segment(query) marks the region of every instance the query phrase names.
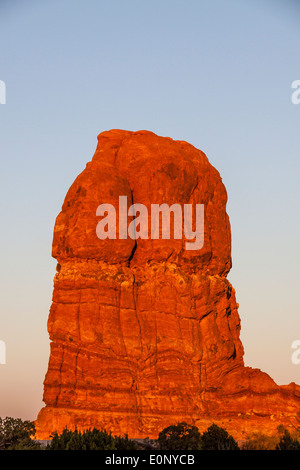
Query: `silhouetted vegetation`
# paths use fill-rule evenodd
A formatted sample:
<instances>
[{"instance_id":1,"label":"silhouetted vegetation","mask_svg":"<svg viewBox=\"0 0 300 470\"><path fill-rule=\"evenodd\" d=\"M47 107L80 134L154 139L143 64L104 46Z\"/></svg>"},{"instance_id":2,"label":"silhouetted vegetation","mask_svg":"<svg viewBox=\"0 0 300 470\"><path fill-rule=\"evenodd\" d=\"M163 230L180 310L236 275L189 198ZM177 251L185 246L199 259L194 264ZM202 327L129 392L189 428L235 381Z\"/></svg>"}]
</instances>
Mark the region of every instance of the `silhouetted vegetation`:
<instances>
[{"instance_id":1,"label":"silhouetted vegetation","mask_svg":"<svg viewBox=\"0 0 300 470\"><path fill-rule=\"evenodd\" d=\"M253 433L252 435L247 438L242 447L243 450L275 450L277 443L278 445L278 440L279 440L277 435L268 436L262 433L256 432L258 433Z\"/></svg>"},{"instance_id":2,"label":"silhouetted vegetation","mask_svg":"<svg viewBox=\"0 0 300 470\"><path fill-rule=\"evenodd\" d=\"M239 446L233 437L224 429L220 427L213 423L201 436L201 450L239 450Z\"/></svg>"},{"instance_id":3,"label":"silhouetted vegetation","mask_svg":"<svg viewBox=\"0 0 300 470\"><path fill-rule=\"evenodd\" d=\"M75 430L73 431L65 429L61 434L55 433L53 434L51 443L47 446L46 450L137 450L138 448L137 444L133 441L129 440L127 436L123 437L119 436L112 436L112 434L105 431L94 428L95 429L81 431Z\"/></svg>"},{"instance_id":4,"label":"silhouetted vegetation","mask_svg":"<svg viewBox=\"0 0 300 470\"><path fill-rule=\"evenodd\" d=\"M239 446L235 439L223 428L213 424L201 434L196 426L190 425L185 422L181 422L164 428L160 433L157 441L152 440L152 444L147 437L144 441L137 442L125 436L114 436L107 431L94 428L82 431L65 429L60 435L56 431L51 437L51 442L47 445L46 450L128 450L141 450L157 448L161 450L172 450L176 451L187 450L240 450ZM0 418L0 450L39 450L43 449L39 442L34 440L35 432L34 423L17 418L6 417L5 419ZM270 436L262 433L252 433L241 446L242 450L300 450L300 428L288 430L280 424L277 429L277 433Z\"/></svg>"},{"instance_id":5,"label":"silhouetted vegetation","mask_svg":"<svg viewBox=\"0 0 300 470\"><path fill-rule=\"evenodd\" d=\"M17 418L6 417L5 419L0 418L0 450L40 450L41 448L39 444L32 439L35 434L35 428L34 423Z\"/></svg>"},{"instance_id":6,"label":"silhouetted vegetation","mask_svg":"<svg viewBox=\"0 0 300 470\"><path fill-rule=\"evenodd\" d=\"M239 450L239 446L232 436L224 429L214 424L213 424L201 435L197 427L189 425L184 422L165 428L159 435L158 441L160 450Z\"/></svg>"},{"instance_id":7,"label":"silhouetted vegetation","mask_svg":"<svg viewBox=\"0 0 300 470\"><path fill-rule=\"evenodd\" d=\"M162 430L159 434L158 442L160 450L196 450L200 449L200 434L198 428L194 426L191 426L184 422L181 422L176 425L172 425Z\"/></svg>"},{"instance_id":8,"label":"silhouetted vegetation","mask_svg":"<svg viewBox=\"0 0 300 470\"><path fill-rule=\"evenodd\" d=\"M283 425L279 425L277 429L277 433L271 435L267 435L260 433L253 433L251 436L250 435L242 446L243 450L300 450L300 429L295 429L291 432L286 429Z\"/></svg>"},{"instance_id":9,"label":"silhouetted vegetation","mask_svg":"<svg viewBox=\"0 0 300 470\"><path fill-rule=\"evenodd\" d=\"M283 434L282 434L278 443L276 446L276 450L300 450L300 441L295 438L293 438L288 430L284 429Z\"/></svg>"}]
</instances>

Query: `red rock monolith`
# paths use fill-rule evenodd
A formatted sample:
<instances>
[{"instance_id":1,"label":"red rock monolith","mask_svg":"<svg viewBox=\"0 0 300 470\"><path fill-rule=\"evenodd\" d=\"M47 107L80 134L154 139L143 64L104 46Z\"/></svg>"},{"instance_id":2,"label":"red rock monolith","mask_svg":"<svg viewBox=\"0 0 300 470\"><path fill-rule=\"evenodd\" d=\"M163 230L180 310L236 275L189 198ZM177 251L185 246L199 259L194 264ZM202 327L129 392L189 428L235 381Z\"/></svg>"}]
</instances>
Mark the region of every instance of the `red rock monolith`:
<instances>
[{"instance_id":1,"label":"red rock monolith","mask_svg":"<svg viewBox=\"0 0 300 470\"><path fill-rule=\"evenodd\" d=\"M240 340L240 320L234 290L227 278L231 265L231 238L229 218L226 212L227 193L219 173L209 162L205 154L186 142L158 136L148 131L131 132L122 130L112 130L98 135L98 145L93 158L69 189L54 228L53 256L58 261L48 325L51 347L48 369L44 383L44 401L46 405L39 413L36 424L38 438L47 439L53 431L61 432L66 426L70 429L102 428L115 434L128 434L131 438L156 437L164 427L182 421L194 424L203 432L212 422L224 427L239 439L254 430L272 434L278 425L299 426L300 387L294 384L279 386L264 372L244 366L242 344ZM204 246L199 250L185 250L185 239L119 239L99 240L95 230L100 219L96 215L97 207L105 202L118 208L120 196L127 196L128 204L141 203L150 210L152 204L204 204Z\"/></svg>"}]
</instances>

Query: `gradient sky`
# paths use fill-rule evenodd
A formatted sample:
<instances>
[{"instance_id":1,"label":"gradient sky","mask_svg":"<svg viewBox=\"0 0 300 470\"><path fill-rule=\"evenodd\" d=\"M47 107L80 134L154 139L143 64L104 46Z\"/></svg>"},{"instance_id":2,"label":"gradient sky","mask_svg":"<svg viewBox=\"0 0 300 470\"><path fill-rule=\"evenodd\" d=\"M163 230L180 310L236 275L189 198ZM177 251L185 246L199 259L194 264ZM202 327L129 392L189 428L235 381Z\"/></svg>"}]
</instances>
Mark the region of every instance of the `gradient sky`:
<instances>
[{"instance_id":1,"label":"gradient sky","mask_svg":"<svg viewBox=\"0 0 300 470\"><path fill-rule=\"evenodd\" d=\"M34 419L42 406L43 381L48 366L49 346L47 326L56 262L50 257L54 222L69 186L93 156L99 132L113 128L133 130L146 129L161 135L187 141L206 153L210 161L220 172L228 193L228 212L231 220L233 267L228 277L236 291L242 327L241 336L245 351L245 364L268 372L278 384L300 382L300 367L291 362L291 343L300 337L300 252L299 248L300 234L300 106L291 103L292 82L300 78L300 2L288 0L106 0L59 0L45 1L0 0L0 79L6 83L6 105L0 105L1 206L0 339L6 342L7 363L0 366L0 415Z\"/></svg>"}]
</instances>

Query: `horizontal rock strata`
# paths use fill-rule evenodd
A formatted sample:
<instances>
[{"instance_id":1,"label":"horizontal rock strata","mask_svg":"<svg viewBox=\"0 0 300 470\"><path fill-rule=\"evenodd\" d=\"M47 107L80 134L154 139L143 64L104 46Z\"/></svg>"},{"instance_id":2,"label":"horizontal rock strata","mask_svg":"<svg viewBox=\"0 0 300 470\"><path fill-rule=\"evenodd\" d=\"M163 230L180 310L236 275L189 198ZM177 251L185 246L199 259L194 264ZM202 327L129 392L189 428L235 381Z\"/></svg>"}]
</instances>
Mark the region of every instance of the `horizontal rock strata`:
<instances>
[{"instance_id":1,"label":"horizontal rock strata","mask_svg":"<svg viewBox=\"0 0 300 470\"><path fill-rule=\"evenodd\" d=\"M44 401L46 405L40 412L36 420L37 436L41 439L48 438L53 431L62 431L64 427L82 429L93 427L105 428L115 434L127 434L131 437L156 437L165 426L181 421L196 424L202 431L214 422L227 428L235 437L241 438L251 431L274 432L279 423L288 426L300 425L300 387L294 384L279 387L266 373L245 366L240 338L240 322L234 289L226 277L231 267L231 239L229 218L226 212L227 193L218 171L210 164L205 154L188 143L158 136L148 131L135 132L112 130L98 135L98 146L92 160L74 182L68 192L55 224L52 254L58 262L48 326L51 343L49 365L44 384ZM199 250L185 250L186 239L126 239L100 240L96 233L97 222L96 211L99 204L108 203L118 208L120 196L127 196L128 204L142 203L150 210L152 204L204 204L204 247Z\"/></svg>"}]
</instances>

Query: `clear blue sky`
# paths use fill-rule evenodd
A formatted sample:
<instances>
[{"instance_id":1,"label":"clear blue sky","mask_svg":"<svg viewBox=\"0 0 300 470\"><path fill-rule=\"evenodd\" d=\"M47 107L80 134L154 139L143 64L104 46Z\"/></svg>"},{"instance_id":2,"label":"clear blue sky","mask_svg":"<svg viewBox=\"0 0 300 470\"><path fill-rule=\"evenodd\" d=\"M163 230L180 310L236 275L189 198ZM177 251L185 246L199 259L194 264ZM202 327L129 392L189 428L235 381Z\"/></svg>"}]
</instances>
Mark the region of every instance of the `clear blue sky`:
<instances>
[{"instance_id":1,"label":"clear blue sky","mask_svg":"<svg viewBox=\"0 0 300 470\"><path fill-rule=\"evenodd\" d=\"M291 103L291 83L300 78L300 2L289 0L125 0L40 0L0 0L0 79L6 82L6 105L0 105L1 206L0 339L6 342L7 365L0 365L0 415L34 419L42 404L43 382L49 355L49 342L46 326L52 293L52 285L56 262L51 257L53 226L68 188L94 154L98 133L113 128L133 130L146 129L161 135L187 141L206 153L210 161L220 172L228 192L228 212L231 220L233 269L228 276L236 290L242 324L241 338L245 349L245 363L269 373L279 383L300 382L300 367L291 363L291 343L300 337L300 249L300 183L300 106Z\"/></svg>"}]
</instances>

